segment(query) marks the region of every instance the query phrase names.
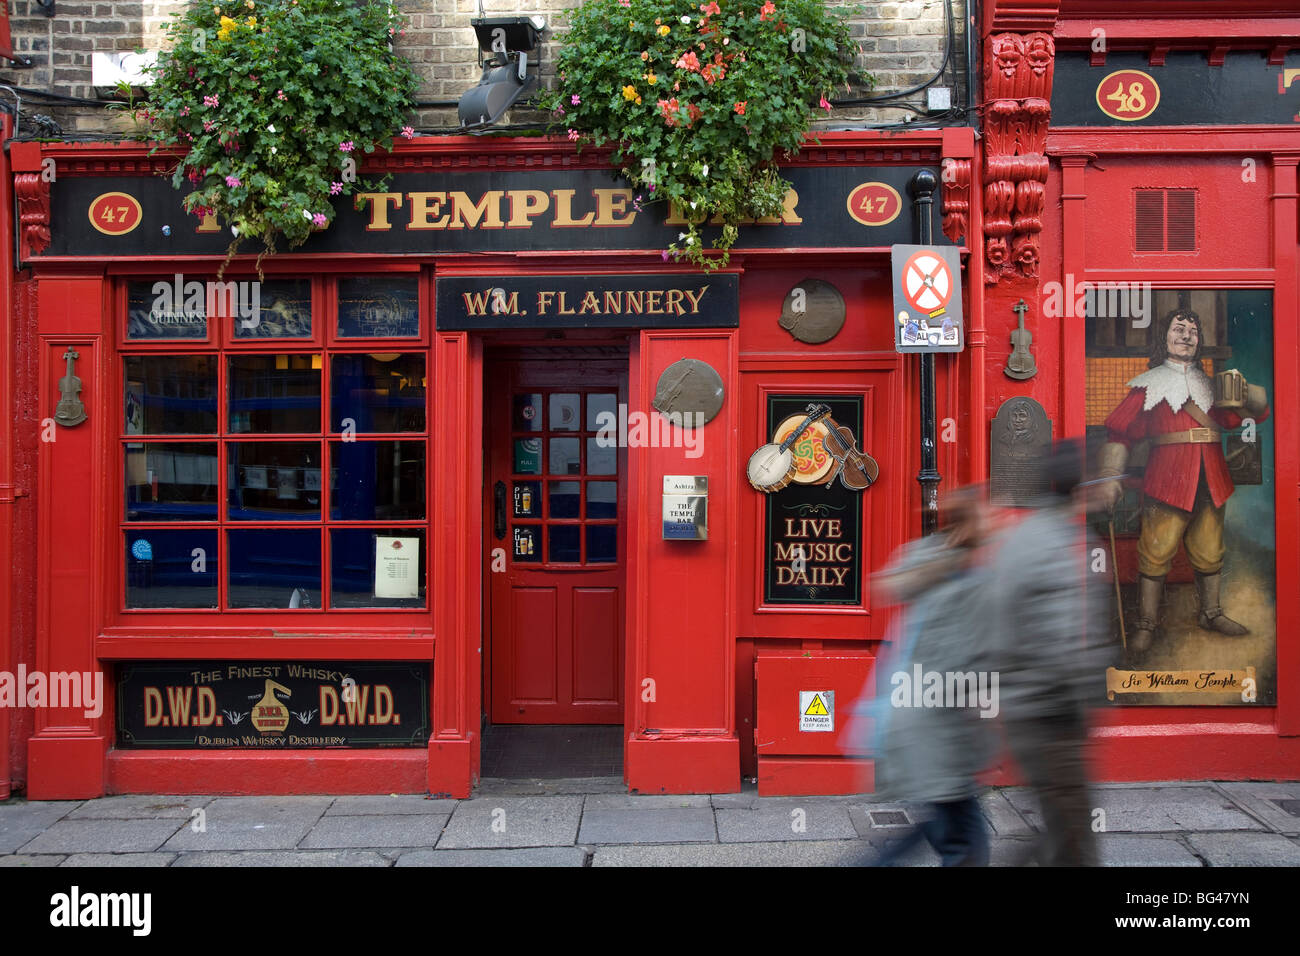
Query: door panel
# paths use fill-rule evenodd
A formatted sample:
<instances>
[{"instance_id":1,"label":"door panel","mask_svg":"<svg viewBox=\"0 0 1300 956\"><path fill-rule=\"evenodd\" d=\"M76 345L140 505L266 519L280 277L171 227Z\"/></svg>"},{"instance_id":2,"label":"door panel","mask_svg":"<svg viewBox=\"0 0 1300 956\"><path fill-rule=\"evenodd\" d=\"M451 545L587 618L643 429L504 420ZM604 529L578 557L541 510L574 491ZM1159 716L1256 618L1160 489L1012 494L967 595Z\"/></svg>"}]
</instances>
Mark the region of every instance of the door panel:
<instances>
[{"instance_id":1,"label":"door panel","mask_svg":"<svg viewBox=\"0 0 1300 956\"><path fill-rule=\"evenodd\" d=\"M597 440L603 417L626 401L626 361L490 361L487 367L487 508L504 507L504 517L489 514L487 548L488 712L493 723L622 723L626 472L626 452ZM505 571L492 571L494 548L505 551ZM500 498L494 491L499 481L506 492Z\"/></svg>"}]
</instances>

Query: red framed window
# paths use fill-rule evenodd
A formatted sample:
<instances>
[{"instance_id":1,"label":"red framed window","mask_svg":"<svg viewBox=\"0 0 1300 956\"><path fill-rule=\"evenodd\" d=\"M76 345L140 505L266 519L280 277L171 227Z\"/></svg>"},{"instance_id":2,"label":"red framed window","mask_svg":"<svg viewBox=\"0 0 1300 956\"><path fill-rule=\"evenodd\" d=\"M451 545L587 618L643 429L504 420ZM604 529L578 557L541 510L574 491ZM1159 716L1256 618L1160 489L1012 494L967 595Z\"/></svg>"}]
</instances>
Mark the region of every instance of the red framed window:
<instances>
[{"instance_id":1,"label":"red framed window","mask_svg":"<svg viewBox=\"0 0 1300 956\"><path fill-rule=\"evenodd\" d=\"M180 276L123 280L119 285L118 386L122 398L117 461L122 483L117 515L122 561L118 600L122 612L428 611L429 391L427 296L419 274L399 273L376 276L237 278L218 283L214 277Z\"/></svg>"}]
</instances>

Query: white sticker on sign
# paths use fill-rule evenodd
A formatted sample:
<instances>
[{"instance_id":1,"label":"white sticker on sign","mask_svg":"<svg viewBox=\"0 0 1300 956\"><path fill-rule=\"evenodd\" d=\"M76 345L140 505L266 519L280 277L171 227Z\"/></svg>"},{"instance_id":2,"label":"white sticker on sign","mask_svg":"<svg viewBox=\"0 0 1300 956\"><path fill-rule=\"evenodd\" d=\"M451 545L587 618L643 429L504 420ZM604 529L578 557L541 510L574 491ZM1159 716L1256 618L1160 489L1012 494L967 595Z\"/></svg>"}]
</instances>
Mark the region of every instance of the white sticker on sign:
<instances>
[{"instance_id":1,"label":"white sticker on sign","mask_svg":"<svg viewBox=\"0 0 1300 956\"><path fill-rule=\"evenodd\" d=\"M799 691L800 732L834 732L834 691Z\"/></svg>"}]
</instances>

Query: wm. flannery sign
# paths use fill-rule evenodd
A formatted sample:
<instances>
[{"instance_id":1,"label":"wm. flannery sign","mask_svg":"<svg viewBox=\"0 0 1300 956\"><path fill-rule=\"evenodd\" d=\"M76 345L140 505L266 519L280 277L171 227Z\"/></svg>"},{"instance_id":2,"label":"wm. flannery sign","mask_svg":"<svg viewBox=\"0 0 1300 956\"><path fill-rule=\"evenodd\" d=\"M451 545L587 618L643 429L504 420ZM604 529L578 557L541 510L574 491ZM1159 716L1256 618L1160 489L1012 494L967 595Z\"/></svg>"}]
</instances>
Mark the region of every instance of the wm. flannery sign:
<instances>
[{"instance_id":1,"label":"wm. flannery sign","mask_svg":"<svg viewBox=\"0 0 1300 956\"><path fill-rule=\"evenodd\" d=\"M562 276L438 277L436 281L436 320L439 331L542 327L550 328L623 327L647 328L738 327L738 280L735 275L717 274L702 276L693 274L633 275L605 276Z\"/></svg>"}]
</instances>

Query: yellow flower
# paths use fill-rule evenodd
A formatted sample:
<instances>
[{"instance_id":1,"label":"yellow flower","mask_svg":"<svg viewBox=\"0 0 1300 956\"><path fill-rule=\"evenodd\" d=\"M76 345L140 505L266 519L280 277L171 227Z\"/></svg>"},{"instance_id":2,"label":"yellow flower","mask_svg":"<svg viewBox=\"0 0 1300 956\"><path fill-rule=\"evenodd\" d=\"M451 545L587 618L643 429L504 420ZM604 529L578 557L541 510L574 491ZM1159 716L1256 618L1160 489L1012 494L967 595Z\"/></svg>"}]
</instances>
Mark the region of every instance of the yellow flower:
<instances>
[{"instance_id":1,"label":"yellow flower","mask_svg":"<svg viewBox=\"0 0 1300 956\"><path fill-rule=\"evenodd\" d=\"M636 105L641 105L642 103L642 98L639 94L635 100Z\"/></svg>"},{"instance_id":2,"label":"yellow flower","mask_svg":"<svg viewBox=\"0 0 1300 956\"><path fill-rule=\"evenodd\" d=\"M668 35L670 32L670 27L667 25L661 25L658 29L659 35L664 36Z\"/></svg>"},{"instance_id":3,"label":"yellow flower","mask_svg":"<svg viewBox=\"0 0 1300 956\"><path fill-rule=\"evenodd\" d=\"M634 86L630 85L626 85L622 90L622 92L624 99L629 101L637 98L638 96L637 92Z\"/></svg>"},{"instance_id":4,"label":"yellow flower","mask_svg":"<svg viewBox=\"0 0 1300 956\"><path fill-rule=\"evenodd\" d=\"M225 40L237 27L236 21L229 17L223 15L220 19L220 28L217 35L219 40Z\"/></svg>"},{"instance_id":5,"label":"yellow flower","mask_svg":"<svg viewBox=\"0 0 1300 956\"><path fill-rule=\"evenodd\" d=\"M247 21L250 27L257 27L257 17L249 17Z\"/></svg>"},{"instance_id":6,"label":"yellow flower","mask_svg":"<svg viewBox=\"0 0 1300 956\"><path fill-rule=\"evenodd\" d=\"M646 81L651 85L657 84L657 76L652 72L646 76Z\"/></svg>"}]
</instances>

